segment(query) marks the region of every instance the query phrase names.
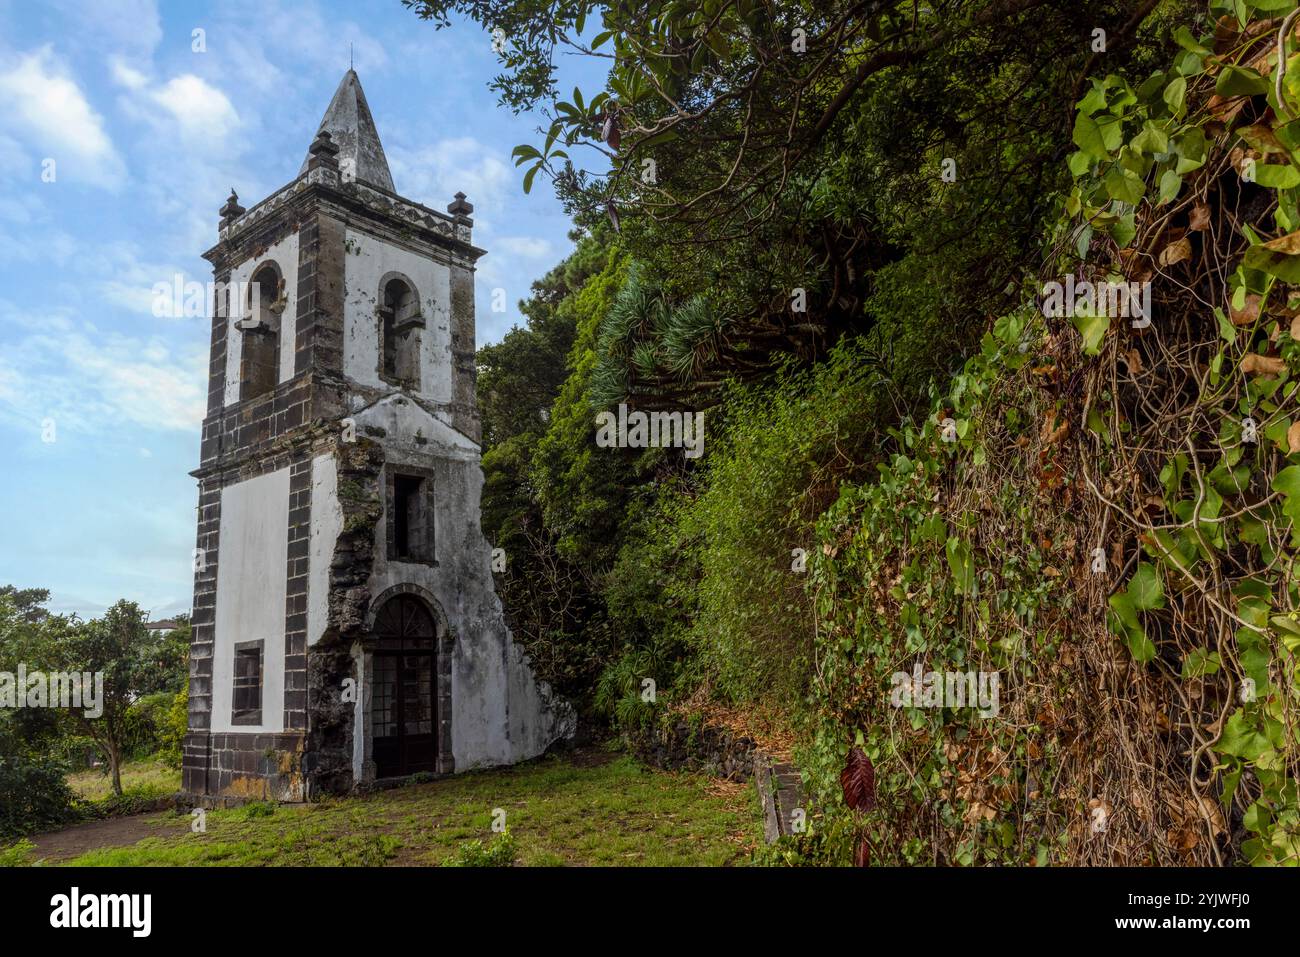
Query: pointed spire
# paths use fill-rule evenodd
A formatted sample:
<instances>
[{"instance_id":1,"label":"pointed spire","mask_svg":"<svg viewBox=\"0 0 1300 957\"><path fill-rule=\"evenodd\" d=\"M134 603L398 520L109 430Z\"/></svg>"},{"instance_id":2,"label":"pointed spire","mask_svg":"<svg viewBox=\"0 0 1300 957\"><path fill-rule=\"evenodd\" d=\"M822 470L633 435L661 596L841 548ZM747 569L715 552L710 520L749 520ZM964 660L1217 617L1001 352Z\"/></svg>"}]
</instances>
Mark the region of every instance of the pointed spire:
<instances>
[{"instance_id":1,"label":"pointed spire","mask_svg":"<svg viewBox=\"0 0 1300 957\"><path fill-rule=\"evenodd\" d=\"M318 132L329 132L334 146L338 148L338 163L346 178L354 178L390 192L396 192L374 121L356 72L350 68L340 83L321 122ZM299 172L300 176L307 171L312 157L310 151Z\"/></svg>"}]
</instances>

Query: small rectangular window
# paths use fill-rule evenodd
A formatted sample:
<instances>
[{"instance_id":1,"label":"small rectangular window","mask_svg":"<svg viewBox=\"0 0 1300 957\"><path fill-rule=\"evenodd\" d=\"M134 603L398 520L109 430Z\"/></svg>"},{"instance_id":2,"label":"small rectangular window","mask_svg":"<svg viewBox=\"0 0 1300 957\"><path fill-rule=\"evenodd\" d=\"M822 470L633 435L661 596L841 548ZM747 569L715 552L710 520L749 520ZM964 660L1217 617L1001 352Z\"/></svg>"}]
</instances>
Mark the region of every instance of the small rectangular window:
<instances>
[{"instance_id":1,"label":"small rectangular window","mask_svg":"<svg viewBox=\"0 0 1300 957\"><path fill-rule=\"evenodd\" d=\"M389 484L390 534L389 558L398 560L417 562L432 562L434 558L434 532L430 490L432 479L423 476L407 474L393 474Z\"/></svg>"},{"instance_id":2,"label":"small rectangular window","mask_svg":"<svg viewBox=\"0 0 1300 957\"><path fill-rule=\"evenodd\" d=\"M262 721L263 655L263 641L236 643L234 659L232 701L232 723L238 725L259 725Z\"/></svg>"}]
</instances>

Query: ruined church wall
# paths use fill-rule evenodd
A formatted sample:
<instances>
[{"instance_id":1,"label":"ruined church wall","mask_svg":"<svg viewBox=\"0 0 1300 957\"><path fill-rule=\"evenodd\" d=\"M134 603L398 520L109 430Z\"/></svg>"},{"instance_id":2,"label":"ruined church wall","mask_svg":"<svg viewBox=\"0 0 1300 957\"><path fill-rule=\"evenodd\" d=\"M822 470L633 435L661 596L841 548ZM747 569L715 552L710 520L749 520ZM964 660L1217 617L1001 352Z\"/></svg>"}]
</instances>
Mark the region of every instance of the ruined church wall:
<instances>
[{"instance_id":1,"label":"ruined church wall","mask_svg":"<svg viewBox=\"0 0 1300 957\"><path fill-rule=\"evenodd\" d=\"M290 490L290 469L282 468L227 486L221 490L220 532L221 560L218 566L212 670L211 731L263 732L284 730L284 691L287 536ZM233 662L235 643L252 640L263 641L263 681L262 720L261 724L233 726L231 710Z\"/></svg>"},{"instance_id":2,"label":"ruined church wall","mask_svg":"<svg viewBox=\"0 0 1300 957\"><path fill-rule=\"evenodd\" d=\"M435 560L433 564L392 560L387 557L385 520L377 523L374 568L368 584L372 600L379 600L388 590L411 584L432 598L441 621L451 632L451 748L456 772L515 762L539 755L555 741L573 734L572 710L537 682L521 648L515 644L507 627L491 574L491 551L478 522L483 479L477 444L403 397L393 397L355 415L360 431L382 434L387 470L413 466L433 471L435 511Z\"/></svg>"},{"instance_id":3,"label":"ruined church wall","mask_svg":"<svg viewBox=\"0 0 1300 957\"><path fill-rule=\"evenodd\" d=\"M420 336L420 394L434 402L445 403L452 401L452 369L450 316L451 290L451 271L448 266L395 244L383 241L369 233L348 229L345 234L344 349L344 373L351 380L371 388L390 389L378 374L382 334L377 312L384 283L395 276L404 278L415 287L425 324Z\"/></svg>"},{"instance_id":4,"label":"ruined church wall","mask_svg":"<svg viewBox=\"0 0 1300 957\"><path fill-rule=\"evenodd\" d=\"M285 281L286 307L281 315L279 335L280 345L278 382L286 382L295 375L295 354L298 284L299 237L297 232L293 231L260 254L243 262L231 270L229 282L231 288L246 297L247 284L256 270L269 260L274 262ZM240 399L240 368L243 334L236 322L247 315L246 308L237 309L233 303L230 308L231 314L226 317L226 337L227 347L225 359L224 406L232 405Z\"/></svg>"}]
</instances>

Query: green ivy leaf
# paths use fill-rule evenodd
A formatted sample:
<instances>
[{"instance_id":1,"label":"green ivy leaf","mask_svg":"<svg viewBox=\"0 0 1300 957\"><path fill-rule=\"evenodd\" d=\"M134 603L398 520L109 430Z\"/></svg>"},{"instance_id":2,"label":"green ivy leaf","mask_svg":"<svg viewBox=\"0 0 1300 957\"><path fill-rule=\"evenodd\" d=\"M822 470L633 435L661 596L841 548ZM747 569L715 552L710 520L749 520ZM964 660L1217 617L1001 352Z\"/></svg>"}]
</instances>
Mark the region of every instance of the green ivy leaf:
<instances>
[{"instance_id":1,"label":"green ivy leaf","mask_svg":"<svg viewBox=\"0 0 1300 957\"><path fill-rule=\"evenodd\" d=\"M1219 652L1212 652L1203 647L1198 647L1189 652L1184 658L1181 675L1185 679L1217 673L1223 664Z\"/></svg>"},{"instance_id":2,"label":"green ivy leaf","mask_svg":"<svg viewBox=\"0 0 1300 957\"><path fill-rule=\"evenodd\" d=\"M1208 56L1212 54L1212 50L1199 43L1185 24L1175 30L1173 36L1176 43L1185 50L1192 52L1201 56Z\"/></svg>"},{"instance_id":3,"label":"green ivy leaf","mask_svg":"<svg viewBox=\"0 0 1300 957\"><path fill-rule=\"evenodd\" d=\"M1271 484L1271 489L1284 497L1282 511L1292 521L1293 525L1300 527L1300 465L1291 465L1278 472Z\"/></svg>"},{"instance_id":4,"label":"green ivy leaf","mask_svg":"<svg viewBox=\"0 0 1300 957\"><path fill-rule=\"evenodd\" d=\"M1145 611L1163 608L1165 604L1164 593L1159 573L1153 565L1147 562L1140 562L1127 590L1136 610Z\"/></svg>"},{"instance_id":5,"label":"green ivy leaf","mask_svg":"<svg viewBox=\"0 0 1300 957\"><path fill-rule=\"evenodd\" d=\"M1157 205L1162 205L1171 201L1176 198L1181 190L1182 178L1173 168L1162 173L1159 180Z\"/></svg>"},{"instance_id":6,"label":"green ivy leaf","mask_svg":"<svg viewBox=\"0 0 1300 957\"><path fill-rule=\"evenodd\" d=\"M1271 747L1268 737L1261 731L1249 723L1242 709L1238 709L1226 723L1216 748L1221 753L1240 757L1253 762Z\"/></svg>"},{"instance_id":7,"label":"green ivy leaf","mask_svg":"<svg viewBox=\"0 0 1300 957\"><path fill-rule=\"evenodd\" d=\"M1109 158L1109 152L1105 145L1099 124L1089 116L1081 112L1076 117L1072 140L1084 154L1098 160L1104 160Z\"/></svg>"},{"instance_id":8,"label":"green ivy leaf","mask_svg":"<svg viewBox=\"0 0 1300 957\"><path fill-rule=\"evenodd\" d=\"M1283 643L1292 654L1300 653L1300 624L1292 615L1277 615L1270 618L1270 622L1274 629L1279 635Z\"/></svg>"},{"instance_id":9,"label":"green ivy leaf","mask_svg":"<svg viewBox=\"0 0 1300 957\"><path fill-rule=\"evenodd\" d=\"M1130 596L1127 592L1120 592L1111 596L1108 603L1111 609L1110 620L1111 628L1123 638L1131 654L1136 661L1143 663L1151 661L1155 656L1156 649L1146 634Z\"/></svg>"},{"instance_id":10,"label":"green ivy leaf","mask_svg":"<svg viewBox=\"0 0 1300 957\"><path fill-rule=\"evenodd\" d=\"M1109 196L1119 201L1136 205L1143 197L1145 190L1145 185L1142 179L1131 171L1118 166L1112 166L1107 172L1103 179L1103 183Z\"/></svg>"},{"instance_id":11,"label":"green ivy leaf","mask_svg":"<svg viewBox=\"0 0 1300 957\"><path fill-rule=\"evenodd\" d=\"M1233 65L1225 65L1220 73L1216 82L1216 93L1224 97L1251 96L1268 93L1269 82L1257 71L1250 68Z\"/></svg>"},{"instance_id":12,"label":"green ivy leaf","mask_svg":"<svg viewBox=\"0 0 1300 957\"><path fill-rule=\"evenodd\" d=\"M1148 120L1141 131L1131 142L1133 148L1142 152L1150 154L1168 152L1169 138L1165 132Z\"/></svg>"},{"instance_id":13,"label":"green ivy leaf","mask_svg":"<svg viewBox=\"0 0 1300 957\"><path fill-rule=\"evenodd\" d=\"M973 594L975 590L975 571L973 558L969 546L962 540L954 536L948 538L945 549L949 566L953 576L955 586L958 592L964 594Z\"/></svg>"},{"instance_id":14,"label":"green ivy leaf","mask_svg":"<svg viewBox=\"0 0 1300 957\"><path fill-rule=\"evenodd\" d=\"M1186 98L1187 82L1185 77L1179 75L1165 87L1163 97L1164 101L1174 116L1181 117L1186 110Z\"/></svg>"},{"instance_id":15,"label":"green ivy leaf","mask_svg":"<svg viewBox=\"0 0 1300 957\"><path fill-rule=\"evenodd\" d=\"M1179 158L1175 167L1176 172L1180 175L1184 175L1204 165L1207 148L1207 141L1204 131L1199 127L1193 127L1175 138L1174 146Z\"/></svg>"},{"instance_id":16,"label":"green ivy leaf","mask_svg":"<svg viewBox=\"0 0 1300 957\"><path fill-rule=\"evenodd\" d=\"M1083 316L1077 314L1070 319L1083 338L1083 347L1085 354L1092 356L1097 355L1102 341L1110 323L1110 319L1107 315L1091 316Z\"/></svg>"},{"instance_id":17,"label":"green ivy leaf","mask_svg":"<svg viewBox=\"0 0 1300 957\"><path fill-rule=\"evenodd\" d=\"M1258 164L1255 169L1255 182L1262 186L1277 189L1288 189L1300 184L1300 171L1291 165L1269 164Z\"/></svg>"}]
</instances>

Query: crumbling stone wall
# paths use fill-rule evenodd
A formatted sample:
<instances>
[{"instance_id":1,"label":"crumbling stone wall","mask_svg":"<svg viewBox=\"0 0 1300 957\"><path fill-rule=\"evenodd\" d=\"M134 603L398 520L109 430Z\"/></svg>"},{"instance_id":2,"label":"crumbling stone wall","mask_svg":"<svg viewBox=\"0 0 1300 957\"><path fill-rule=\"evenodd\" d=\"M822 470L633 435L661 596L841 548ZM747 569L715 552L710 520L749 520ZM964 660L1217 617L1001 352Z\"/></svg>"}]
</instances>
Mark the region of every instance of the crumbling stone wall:
<instances>
[{"instance_id":1,"label":"crumbling stone wall","mask_svg":"<svg viewBox=\"0 0 1300 957\"><path fill-rule=\"evenodd\" d=\"M308 669L308 697L311 721L308 743L308 796L348 793L354 785L353 748L355 698L361 694L361 680L352 651L353 644L367 635L366 617L371 600L368 581L374 558L376 526L383 513L381 476L385 457L381 445L359 435L356 442L337 442L334 451L338 477L338 500L344 523L335 545L329 573L328 624L319 641L310 649ZM351 687L353 700L346 700L345 689Z\"/></svg>"}]
</instances>

